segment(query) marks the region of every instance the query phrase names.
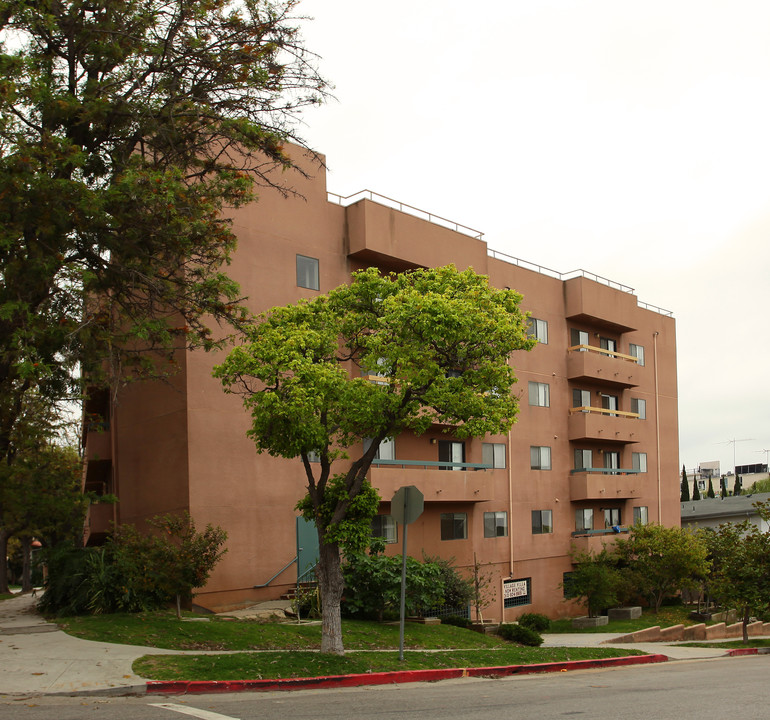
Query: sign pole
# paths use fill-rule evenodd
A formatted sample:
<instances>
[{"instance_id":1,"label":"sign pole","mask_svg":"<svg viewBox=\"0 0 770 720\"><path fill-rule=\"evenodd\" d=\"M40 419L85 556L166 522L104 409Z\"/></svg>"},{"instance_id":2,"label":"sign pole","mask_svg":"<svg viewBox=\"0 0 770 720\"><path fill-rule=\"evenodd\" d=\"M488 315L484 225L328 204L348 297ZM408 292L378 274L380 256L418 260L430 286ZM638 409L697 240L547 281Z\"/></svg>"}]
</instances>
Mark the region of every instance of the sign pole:
<instances>
[{"instance_id":1,"label":"sign pole","mask_svg":"<svg viewBox=\"0 0 770 720\"><path fill-rule=\"evenodd\" d=\"M401 590L400 601L400 622L399 645L399 661L404 661L404 645L405 623L405 594L407 557L406 553L407 547L407 533L408 525L404 523L403 530L402 565Z\"/></svg>"}]
</instances>

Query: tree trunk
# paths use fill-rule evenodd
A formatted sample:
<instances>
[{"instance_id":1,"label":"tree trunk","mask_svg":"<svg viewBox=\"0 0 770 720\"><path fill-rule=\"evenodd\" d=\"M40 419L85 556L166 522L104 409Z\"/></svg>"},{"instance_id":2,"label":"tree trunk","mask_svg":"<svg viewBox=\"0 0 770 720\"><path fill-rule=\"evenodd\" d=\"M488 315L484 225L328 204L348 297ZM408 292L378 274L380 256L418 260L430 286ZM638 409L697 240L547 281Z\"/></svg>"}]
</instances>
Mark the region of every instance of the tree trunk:
<instances>
[{"instance_id":1,"label":"tree trunk","mask_svg":"<svg viewBox=\"0 0 770 720\"><path fill-rule=\"evenodd\" d=\"M325 543L321 540L319 547L319 559L317 571L321 596L322 616L322 627L321 652L339 655L344 655L341 625L341 609L340 604L344 586L341 568L340 550L338 545Z\"/></svg>"},{"instance_id":2,"label":"tree trunk","mask_svg":"<svg viewBox=\"0 0 770 720\"><path fill-rule=\"evenodd\" d=\"M749 614L749 609L747 606L744 610L744 615L742 621L742 625L743 643L748 645L748 627L750 615Z\"/></svg>"},{"instance_id":3,"label":"tree trunk","mask_svg":"<svg viewBox=\"0 0 770 720\"><path fill-rule=\"evenodd\" d=\"M0 527L0 593L6 594L9 593L8 580L7 549L9 536L7 529Z\"/></svg>"},{"instance_id":4,"label":"tree trunk","mask_svg":"<svg viewBox=\"0 0 770 720\"><path fill-rule=\"evenodd\" d=\"M32 592L31 571L31 550L32 538L29 536L24 536L21 541L22 543L22 592L27 593Z\"/></svg>"}]
</instances>

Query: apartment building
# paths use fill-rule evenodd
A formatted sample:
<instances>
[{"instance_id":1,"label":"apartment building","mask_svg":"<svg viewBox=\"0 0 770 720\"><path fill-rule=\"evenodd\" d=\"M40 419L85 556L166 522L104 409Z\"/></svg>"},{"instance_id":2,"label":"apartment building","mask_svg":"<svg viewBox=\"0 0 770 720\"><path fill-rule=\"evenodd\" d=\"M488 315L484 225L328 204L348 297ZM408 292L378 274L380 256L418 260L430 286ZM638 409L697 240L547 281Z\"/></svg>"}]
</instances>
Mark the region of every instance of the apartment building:
<instances>
[{"instance_id":1,"label":"apartment building","mask_svg":"<svg viewBox=\"0 0 770 720\"><path fill-rule=\"evenodd\" d=\"M530 352L513 355L520 406L519 420L508 435L461 441L438 425L422 436L406 433L383 445L370 475L383 500L373 530L389 540L388 552L400 553L400 529L389 516L389 501L400 486L416 485L425 496L425 512L409 529L409 554L448 557L467 573L476 558L493 574L493 601L484 616L512 621L523 611L539 611L553 617L578 613L579 607L564 601L561 583L572 567L570 551L596 549L626 532L633 522L680 523L675 322L670 313L640 303L629 287L581 272L567 276L493 251L479 233L368 193L347 200L327 193L324 169L317 167L296 185L303 198L287 198L267 189L257 202L232 214L240 244L229 269L255 312L313 297L348 281L353 270L373 266L389 272L451 263L489 276L491 285L519 290L539 344ZM180 372L167 383L131 384L112 403L107 393L95 393L87 403L86 486L118 494L118 505L93 505L90 520L90 543L102 539L110 521L139 524L153 514L189 510L199 525L218 524L229 532L228 552L196 599L198 605L217 610L278 596L296 581L298 545L303 569L312 535L298 520L294 505L305 494L302 462L258 455L246 434L250 422L237 397L225 395L210 373L222 356L197 352L179 356Z\"/></svg>"}]
</instances>

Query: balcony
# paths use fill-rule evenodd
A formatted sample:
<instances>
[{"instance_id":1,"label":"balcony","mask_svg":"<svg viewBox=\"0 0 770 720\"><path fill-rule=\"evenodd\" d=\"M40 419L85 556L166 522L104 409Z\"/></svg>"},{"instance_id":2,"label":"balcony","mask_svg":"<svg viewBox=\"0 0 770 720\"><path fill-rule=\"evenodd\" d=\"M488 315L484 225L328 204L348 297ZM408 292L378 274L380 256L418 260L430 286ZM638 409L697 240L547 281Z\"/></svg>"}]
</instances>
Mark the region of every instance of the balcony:
<instances>
[{"instance_id":1,"label":"balcony","mask_svg":"<svg viewBox=\"0 0 770 720\"><path fill-rule=\"evenodd\" d=\"M577 531L572 533L572 542L576 552L596 554L600 553L604 547L611 547L620 535L628 535L628 527L619 527L617 531L612 529L583 531Z\"/></svg>"},{"instance_id":2,"label":"balcony","mask_svg":"<svg viewBox=\"0 0 770 720\"><path fill-rule=\"evenodd\" d=\"M611 409L584 406L570 409L570 416L568 422L568 440L573 441L601 441L607 443L627 444L640 441L635 437L637 428L633 421L638 420L640 414Z\"/></svg>"},{"instance_id":3,"label":"balcony","mask_svg":"<svg viewBox=\"0 0 770 720\"><path fill-rule=\"evenodd\" d=\"M642 482L641 471L632 469L585 468L571 471L570 480L570 501L591 500L623 500L641 497Z\"/></svg>"},{"instance_id":4,"label":"balcony","mask_svg":"<svg viewBox=\"0 0 770 720\"><path fill-rule=\"evenodd\" d=\"M423 494L426 502L479 502L493 499L494 484L493 479L492 466L484 464L402 460L374 460L370 473L370 481L379 492L383 501L388 502L399 488L406 485L415 485Z\"/></svg>"},{"instance_id":5,"label":"balcony","mask_svg":"<svg viewBox=\"0 0 770 720\"><path fill-rule=\"evenodd\" d=\"M640 385L638 359L633 356L588 345L578 345L568 348L567 369L567 376L569 380L602 384L608 386L624 388L634 387Z\"/></svg>"},{"instance_id":6,"label":"balcony","mask_svg":"<svg viewBox=\"0 0 770 720\"><path fill-rule=\"evenodd\" d=\"M112 458L111 439L111 435L107 428L106 431L101 428L95 431L89 429L85 439L85 456L90 460L108 460Z\"/></svg>"},{"instance_id":7,"label":"balcony","mask_svg":"<svg viewBox=\"0 0 770 720\"><path fill-rule=\"evenodd\" d=\"M593 281L585 277L577 277L565 281L566 318L611 330L618 333L628 332L637 329L634 324L634 316L637 310L637 300L629 288L614 288Z\"/></svg>"},{"instance_id":8,"label":"balcony","mask_svg":"<svg viewBox=\"0 0 770 720\"><path fill-rule=\"evenodd\" d=\"M86 545L92 537L97 540L102 540L112 529L114 519L115 505L110 503L92 503L89 507L85 522L83 541Z\"/></svg>"}]
</instances>

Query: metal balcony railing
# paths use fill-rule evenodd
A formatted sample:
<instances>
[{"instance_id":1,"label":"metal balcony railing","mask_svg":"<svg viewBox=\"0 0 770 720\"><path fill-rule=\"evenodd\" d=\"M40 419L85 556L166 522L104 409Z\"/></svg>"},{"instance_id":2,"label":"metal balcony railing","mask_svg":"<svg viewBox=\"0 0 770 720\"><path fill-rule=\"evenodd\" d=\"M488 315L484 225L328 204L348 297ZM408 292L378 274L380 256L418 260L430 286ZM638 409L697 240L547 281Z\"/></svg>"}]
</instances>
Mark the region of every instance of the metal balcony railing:
<instances>
[{"instance_id":1,"label":"metal balcony railing","mask_svg":"<svg viewBox=\"0 0 770 720\"><path fill-rule=\"evenodd\" d=\"M570 474L583 473L590 473L614 475L638 474L644 471L639 469L613 468L600 467L598 468L591 467L589 468L578 468L570 470Z\"/></svg>"},{"instance_id":2,"label":"metal balcony railing","mask_svg":"<svg viewBox=\"0 0 770 720\"><path fill-rule=\"evenodd\" d=\"M637 357L615 351L609 350L595 346L581 344L568 347L568 352L592 352L610 357L616 358L637 364L639 363L639 358Z\"/></svg>"},{"instance_id":3,"label":"metal balcony railing","mask_svg":"<svg viewBox=\"0 0 770 720\"><path fill-rule=\"evenodd\" d=\"M445 461L428 461L375 459L371 462L373 466L397 467L402 469L410 467L425 469L438 469L451 470L455 469L464 470L472 470L476 471L481 470L493 469L493 465L480 463L461 463Z\"/></svg>"},{"instance_id":4,"label":"metal balcony railing","mask_svg":"<svg viewBox=\"0 0 770 720\"><path fill-rule=\"evenodd\" d=\"M607 535L614 535L622 533L629 533L629 528L625 526L614 526L616 527L594 530L578 530L571 533L571 537L587 537Z\"/></svg>"}]
</instances>

